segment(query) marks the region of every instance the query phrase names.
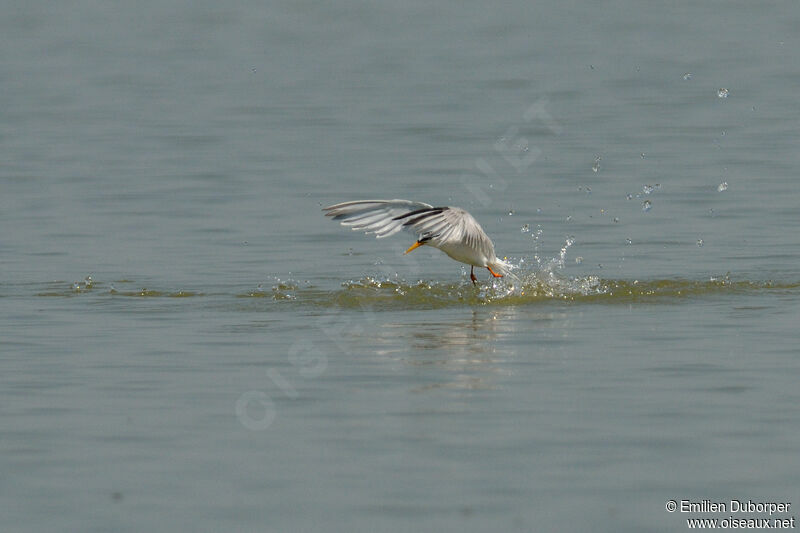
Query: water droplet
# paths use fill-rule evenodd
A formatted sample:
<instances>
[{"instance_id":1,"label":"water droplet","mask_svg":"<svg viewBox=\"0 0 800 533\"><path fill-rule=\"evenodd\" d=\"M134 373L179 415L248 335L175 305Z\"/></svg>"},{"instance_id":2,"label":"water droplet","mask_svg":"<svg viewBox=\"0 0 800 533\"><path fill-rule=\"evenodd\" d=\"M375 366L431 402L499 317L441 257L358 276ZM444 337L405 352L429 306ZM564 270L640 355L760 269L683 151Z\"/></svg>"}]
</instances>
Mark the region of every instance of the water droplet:
<instances>
[{"instance_id":1,"label":"water droplet","mask_svg":"<svg viewBox=\"0 0 800 533\"><path fill-rule=\"evenodd\" d=\"M248 241L244 240L242 244L245 246L247 246L249 244Z\"/></svg>"},{"instance_id":2,"label":"water droplet","mask_svg":"<svg viewBox=\"0 0 800 533\"><path fill-rule=\"evenodd\" d=\"M687 81L692 79L692 74L690 73L685 73L683 76L683 80Z\"/></svg>"},{"instance_id":3,"label":"water droplet","mask_svg":"<svg viewBox=\"0 0 800 533\"><path fill-rule=\"evenodd\" d=\"M727 190L728 188L728 184L727 182L723 182L718 185L717 190L718 192L722 192Z\"/></svg>"},{"instance_id":4,"label":"water droplet","mask_svg":"<svg viewBox=\"0 0 800 533\"><path fill-rule=\"evenodd\" d=\"M573 217L570 215L566 217L566 221L569 222L573 220Z\"/></svg>"},{"instance_id":5,"label":"water droplet","mask_svg":"<svg viewBox=\"0 0 800 533\"><path fill-rule=\"evenodd\" d=\"M581 256L577 256L575 259L575 263L577 264L581 264L583 262L583 258Z\"/></svg>"},{"instance_id":6,"label":"water droplet","mask_svg":"<svg viewBox=\"0 0 800 533\"><path fill-rule=\"evenodd\" d=\"M602 209L600 209L600 213L601 215L605 214L605 209L600 208Z\"/></svg>"},{"instance_id":7,"label":"water droplet","mask_svg":"<svg viewBox=\"0 0 800 533\"><path fill-rule=\"evenodd\" d=\"M643 159L647 158L646 157L645 153L641 153L640 156Z\"/></svg>"},{"instance_id":8,"label":"water droplet","mask_svg":"<svg viewBox=\"0 0 800 533\"><path fill-rule=\"evenodd\" d=\"M645 200L642 204L642 210L643 212L647 212L651 210L652 208L652 202L649 200Z\"/></svg>"},{"instance_id":9,"label":"water droplet","mask_svg":"<svg viewBox=\"0 0 800 533\"><path fill-rule=\"evenodd\" d=\"M696 243L698 247L702 247L704 243L703 239L698 239Z\"/></svg>"},{"instance_id":10,"label":"water droplet","mask_svg":"<svg viewBox=\"0 0 800 533\"><path fill-rule=\"evenodd\" d=\"M84 279L85 288L91 288L93 284L93 280L91 276L91 274Z\"/></svg>"},{"instance_id":11,"label":"water droplet","mask_svg":"<svg viewBox=\"0 0 800 533\"><path fill-rule=\"evenodd\" d=\"M117 291L113 283L111 283L109 289L109 293L116 293Z\"/></svg>"},{"instance_id":12,"label":"water droplet","mask_svg":"<svg viewBox=\"0 0 800 533\"><path fill-rule=\"evenodd\" d=\"M629 193L626 195L626 199L628 200L632 200L634 196L632 195L634 194Z\"/></svg>"},{"instance_id":13,"label":"water droplet","mask_svg":"<svg viewBox=\"0 0 800 533\"><path fill-rule=\"evenodd\" d=\"M255 67L251 67L251 72L254 73L257 71Z\"/></svg>"},{"instance_id":14,"label":"water droplet","mask_svg":"<svg viewBox=\"0 0 800 533\"><path fill-rule=\"evenodd\" d=\"M537 208L536 211L537 214L540 214L542 212L541 208Z\"/></svg>"},{"instance_id":15,"label":"water droplet","mask_svg":"<svg viewBox=\"0 0 800 533\"><path fill-rule=\"evenodd\" d=\"M727 98L729 94L729 93L728 89L724 88L720 88L717 92L717 96L720 98Z\"/></svg>"},{"instance_id":16,"label":"water droplet","mask_svg":"<svg viewBox=\"0 0 800 533\"><path fill-rule=\"evenodd\" d=\"M647 184L642 187L642 192L646 195L648 195L654 192L655 188L654 186Z\"/></svg>"},{"instance_id":17,"label":"water droplet","mask_svg":"<svg viewBox=\"0 0 800 533\"><path fill-rule=\"evenodd\" d=\"M632 240L629 238L626 239L626 244L628 245L632 245Z\"/></svg>"},{"instance_id":18,"label":"water droplet","mask_svg":"<svg viewBox=\"0 0 800 533\"><path fill-rule=\"evenodd\" d=\"M523 233L527 233L530 231L530 227L529 224L524 224L521 228L520 232L521 231Z\"/></svg>"},{"instance_id":19,"label":"water droplet","mask_svg":"<svg viewBox=\"0 0 800 533\"><path fill-rule=\"evenodd\" d=\"M80 291L81 289L80 283L76 282L75 281L72 285L72 289L75 291Z\"/></svg>"},{"instance_id":20,"label":"water droplet","mask_svg":"<svg viewBox=\"0 0 800 533\"><path fill-rule=\"evenodd\" d=\"M614 217L613 220L614 223L618 223L619 222L619 218L618 217Z\"/></svg>"},{"instance_id":21,"label":"water droplet","mask_svg":"<svg viewBox=\"0 0 800 533\"><path fill-rule=\"evenodd\" d=\"M514 215L514 211L513 208L508 210L508 216L512 216Z\"/></svg>"},{"instance_id":22,"label":"water droplet","mask_svg":"<svg viewBox=\"0 0 800 533\"><path fill-rule=\"evenodd\" d=\"M601 156L596 156L592 167L592 171L596 173L599 171L600 167L600 161L602 160Z\"/></svg>"},{"instance_id":23,"label":"water droplet","mask_svg":"<svg viewBox=\"0 0 800 533\"><path fill-rule=\"evenodd\" d=\"M592 190L591 187L586 187L586 192L587 194L591 194Z\"/></svg>"}]
</instances>

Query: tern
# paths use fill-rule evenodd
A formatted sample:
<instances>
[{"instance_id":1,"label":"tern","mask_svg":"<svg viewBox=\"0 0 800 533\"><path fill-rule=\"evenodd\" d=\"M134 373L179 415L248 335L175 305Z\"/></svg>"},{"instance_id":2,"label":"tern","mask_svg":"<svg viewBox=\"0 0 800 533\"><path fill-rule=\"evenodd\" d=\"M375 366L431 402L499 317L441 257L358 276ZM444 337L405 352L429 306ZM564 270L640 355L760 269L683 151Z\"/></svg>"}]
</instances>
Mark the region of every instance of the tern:
<instances>
[{"instance_id":1,"label":"tern","mask_svg":"<svg viewBox=\"0 0 800 533\"><path fill-rule=\"evenodd\" d=\"M470 275L473 285L478 281L474 273L474 267L487 268L493 277L498 278L507 275L515 277L510 271L512 267L509 263L496 257L493 243L472 215L462 208L449 206L435 207L426 203L396 199L392 200L370 200L345 202L322 208L326 215L355 231L360 230L368 234L374 233L378 239L389 236L406 229L416 235L417 239L405 252L407 254L419 247L425 245L437 248L453 259L471 266Z\"/></svg>"}]
</instances>

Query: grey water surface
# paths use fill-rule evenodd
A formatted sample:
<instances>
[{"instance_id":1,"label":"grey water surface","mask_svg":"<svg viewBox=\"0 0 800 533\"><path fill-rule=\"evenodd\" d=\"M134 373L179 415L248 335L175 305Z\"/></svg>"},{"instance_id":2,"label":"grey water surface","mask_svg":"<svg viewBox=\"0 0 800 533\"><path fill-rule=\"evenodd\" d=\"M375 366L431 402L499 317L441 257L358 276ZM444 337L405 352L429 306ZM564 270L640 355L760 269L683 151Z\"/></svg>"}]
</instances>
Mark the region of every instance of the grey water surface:
<instances>
[{"instance_id":1,"label":"grey water surface","mask_svg":"<svg viewBox=\"0 0 800 533\"><path fill-rule=\"evenodd\" d=\"M666 511L668 500L792 502L787 519L800 507L800 207L798 129L800 122L800 6L791 2L381 2L4 2L0 19L0 532L277 531L683 531L697 514ZM493 238L499 255L516 265L520 281L495 280L483 269L474 288L464 266L425 246L404 257L413 235L374 240L325 219L320 208L343 200L403 198L469 209Z\"/></svg>"}]
</instances>

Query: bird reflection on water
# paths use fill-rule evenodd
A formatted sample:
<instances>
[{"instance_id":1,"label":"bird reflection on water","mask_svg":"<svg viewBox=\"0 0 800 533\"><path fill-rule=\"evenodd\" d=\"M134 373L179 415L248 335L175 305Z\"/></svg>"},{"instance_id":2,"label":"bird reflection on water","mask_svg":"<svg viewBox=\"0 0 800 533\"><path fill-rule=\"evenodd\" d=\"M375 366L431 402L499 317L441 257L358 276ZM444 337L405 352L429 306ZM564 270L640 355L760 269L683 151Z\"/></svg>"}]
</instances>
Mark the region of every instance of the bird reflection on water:
<instances>
[{"instance_id":1,"label":"bird reflection on water","mask_svg":"<svg viewBox=\"0 0 800 533\"><path fill-rule=\"evenodd\" d=\"M391 319L383 320L373 315L371 327L349 340L354 348L363 344L363 337L369 336L376 358L391 365L396 373L414 373L415 391L422 392L437 389L491 389L497 386L492 376L512 374L513 363L523 357L528 357L530 350L524 346L514 345L512 341L522 323L528 329L541 329L543 340L561 336L570 329L563 322L569 319L564 312L526 310L515 307L493 309L483 308L469 310L461 317L433 322L421 322L416 319L406 321L398 320L396 315ZM418 385L421 377L426 383Z\"/></svg>"}]
</instances>

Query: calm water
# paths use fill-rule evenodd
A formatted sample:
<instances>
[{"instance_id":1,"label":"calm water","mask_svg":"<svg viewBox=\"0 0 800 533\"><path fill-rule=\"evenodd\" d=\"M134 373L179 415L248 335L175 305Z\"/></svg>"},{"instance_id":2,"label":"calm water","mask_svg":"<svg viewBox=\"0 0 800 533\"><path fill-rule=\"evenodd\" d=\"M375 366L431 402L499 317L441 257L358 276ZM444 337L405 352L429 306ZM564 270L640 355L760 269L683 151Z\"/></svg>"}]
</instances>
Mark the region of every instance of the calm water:
<instances>
[{"instance_id":1,"label":"calm water","mask_svg":"<svg viewBox=\"0 0 800 533\"><path fill-rule=\"evenodd\" d=\"M80 1L56 3L5 2L0 26L0 531L683 531L687 515L664 510L668 499L781 501L800 507L800 334L798 90L800 83L800 9L793 3L706 2L644 7L635 2L389 3L140 2L116 6ZM523 286L490 280L485 270L474 288L465 269L434 249L403 256L411 235L375 241L323 218L320 207L344 200L404 198L470 209L518 271Z\"/></svg>"}]
</instances>

